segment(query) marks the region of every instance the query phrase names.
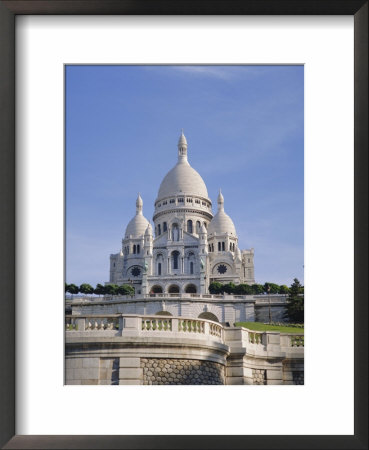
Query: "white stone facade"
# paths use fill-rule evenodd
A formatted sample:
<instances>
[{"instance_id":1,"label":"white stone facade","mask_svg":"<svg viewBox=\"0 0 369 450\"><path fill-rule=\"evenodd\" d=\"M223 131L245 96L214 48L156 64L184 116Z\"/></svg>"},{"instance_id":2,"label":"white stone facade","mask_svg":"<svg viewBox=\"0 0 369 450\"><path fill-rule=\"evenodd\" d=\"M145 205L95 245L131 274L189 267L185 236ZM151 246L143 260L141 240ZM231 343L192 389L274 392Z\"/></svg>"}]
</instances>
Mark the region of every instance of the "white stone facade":
<instances>
[{"instance_id":1,"label":"white stone facade","mask_svg":"<svg viewBox=\"0 0 369 450\"><path fill-rule=\"evenodd\" d=\"M241 283L255 283L254 270L254 249L242 250L238 249L238 240L235 227L231 219L224 211L224 198L220 191L218 198L218 211L214 217L212 211L212 203L208 195L206 186L200 175L189 164L187 158L187 141L182 131L178 144L178 162L164 178L160 186L153 215L154 233L151 224L143 215L143 202L139 195L136 202L136 214L127 226L122 242L122 247L119 253L110 255L110 276L109 283L118 284L131 284L135 289L136 294L165 293L208 293L208 286L213 281Z\"/></svg>"}]
</instances>

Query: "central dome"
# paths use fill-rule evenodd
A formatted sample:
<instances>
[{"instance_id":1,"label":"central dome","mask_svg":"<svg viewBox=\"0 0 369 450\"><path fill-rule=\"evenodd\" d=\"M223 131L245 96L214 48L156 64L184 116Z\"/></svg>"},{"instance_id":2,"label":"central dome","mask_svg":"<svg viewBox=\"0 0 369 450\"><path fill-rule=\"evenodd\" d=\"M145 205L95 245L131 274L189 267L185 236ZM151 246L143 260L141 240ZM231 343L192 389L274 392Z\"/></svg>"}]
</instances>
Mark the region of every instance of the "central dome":
<instances>
[{"instance_id":1,"label":"central dome","mask_svg":"<svg viewBox=\"0 0 369 450\"><path fill-rule=\"evenodd\" d=\"M175 167L170 170L164 178L160 186L158 194L158 200L177 194L197 195L208 199L208 194L206 186L202 178L197 171L190 166L188 162L178 162Z\"/></svg>"},{"instance_id":2,"label":"central dome","mask_svg":"<svg viewBox=\"0 0 369 450\"><path fill-rule=\"evenodd\" d=\"M178 144L178 163L167 173L162 182L159 189L157 200L160 200L164 198L178 194L196 195L201 197L208 198L208 194L206 186L202 178L196 170L191 167L187 160L187 141L182 131Z\"/></svg>"}]
</instances>

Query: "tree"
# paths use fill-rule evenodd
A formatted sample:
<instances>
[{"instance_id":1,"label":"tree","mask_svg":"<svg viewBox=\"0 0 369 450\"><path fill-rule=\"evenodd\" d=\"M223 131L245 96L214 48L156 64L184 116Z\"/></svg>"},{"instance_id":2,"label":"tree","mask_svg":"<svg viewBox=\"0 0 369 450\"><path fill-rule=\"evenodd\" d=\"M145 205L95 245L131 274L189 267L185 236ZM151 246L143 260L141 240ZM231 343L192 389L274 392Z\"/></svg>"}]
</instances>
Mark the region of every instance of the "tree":
<instances>
[{"instance_id":1,"label":"tree","mask_svg":"<svg viewBox=\"0 0 369 450\"><path fill-rule=\"evenodd\" d=\"M229 294L233 294L236 286L235 285L233 282L229 282L231 283L224 284L222 287L223 293Z\"/></svg>"},{"instance_id":2,"label":"tree","mask_svg":"<svg viewBox=\"0 0 369 450\"><path fill-rule=\"evenodd\" d=\"M289 294L289 289L287 285L281 285L279 289L279 294Z\"/></svg>"},{"instance_id":3,"label":"tree","mask_svg":"<svg viewBox=\"0 0 369 450\"><path fill-rule=\"evenodd\" d=\"M135 290L132 286L126 284L118 286L117 293L120 295L134 295L135 291Z\"/></svg>"},{"instance_id":4,"label":"tree","mask_svg":"<svg viewBox=\"0 0 369 450\"><path fill-rule=\"evenodd\" d=\"M117 295L118 291L118 286L114 284L109 284L105 286L106 294L114 296L115 295Z\"/></svg>"},{"instance_id":5,"label":"tree","mask_svg":"<svg viewBox=\"0 0 369 450\"><path fill-rule=\"evenodd\" d=\"M211 282L209 286L209 292L212 294L218 294L222 293L223 285L219 282Z\"/></svg>"},{"instance_id":6,"label":"tree","mask_svg":"<svg viewBox=\"0 0 369 450\"><path fill-rule=\"evenodd\" d=\"M304 323L304 287L302 286L297 278L295 278L294 281L290 287L289 291L289 295L287 299L285 317L291 323Z\"/></svg>"},{"instance_id":7,"label":"tree","mask_svg":"<svg viewBox=\"0 0 369 450\"><path fill-rule=\"evenodd\" d=\"M73 299L73 294L78 294L79 292L79 287L72 283L73 284L66 285L68 286L67 289L67 293L68 291L71 295L72 293L72 297Z\"/></svg>"},{"instance_id":8,"label":"tree","mask_svg":"<svg viewBox=\"0 0 369 450\"><path fill-rule=\"evenodd\" d=\"M95 290L94 288L94 293L100 296L100 295L104 295L106 294L106 290L105 286L101 285L102 284L97 284Z\"/></svg>"},{"instance_id":9,"label":"tree","mask_svg":"<svg viewBox=\"0 0 369 450\"><path fill-rule=\"evenodd\" d=\"M234 293L236 295L250 295L253 293L252 288L250 285L246 284L240 284L235 286Z\"/></svg>"},{"instance_id":10,"label":"tree","mask_svg":"<svg viewBox=\"0 0 369 450\"><path fill-rule=\"evenodd\" d=\"M251 284L252 294L256 295L258 294L262 294L264 291L264 286L259 284L253 284L252 286Z\"/></svg>"},{"instance_id":11,"label":"tree","mask_svg":"<svg viewBox=\"0 0 369 450\"><path fill-rule=\"evenodd\" d=\"M79 290L82 293L86 295L95 293L94 292L94 288L90 285L86 283L84 283L80 285Z\"/></svg>"},{"instance_id":12,"label":"tree","mask_svg":"<svg viewBox=\"0 0 369 450\"><path fill-rule=\"evenodd\" d=\"M264 287L264 292L272 294L278 294L280 287L280 286L274 283L272 283L268 282L264 284L263 289Z\"/></svg>"},{"instance_id":13,"label":"tree","mask_svg":"<svg viewBox=\"0 0 369 450\"><path fill-rule=\"evenodd\" d=\"M69 284L65 283L65 293L69 292Z\"/></svg>"}]
</instances>

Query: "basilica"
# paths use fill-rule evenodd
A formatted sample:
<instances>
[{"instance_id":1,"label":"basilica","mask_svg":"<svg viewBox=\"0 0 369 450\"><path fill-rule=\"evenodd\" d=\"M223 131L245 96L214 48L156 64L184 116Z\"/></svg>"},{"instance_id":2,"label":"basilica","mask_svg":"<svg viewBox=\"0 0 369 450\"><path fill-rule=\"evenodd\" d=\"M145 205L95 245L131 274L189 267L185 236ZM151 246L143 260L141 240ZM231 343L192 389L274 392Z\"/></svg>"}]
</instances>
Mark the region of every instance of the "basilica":
<instances>
[{"instance_id":1,"label":"basilica","mask_svg":"<svg viewBox=\"0 0 369 450\"><path fill-rule=\"evenodd\" d=\"M188 162L187 141L182 131L178 144L178 162L165 176L159 188L153 218L154 229L143 213L143 200L139 194L136 203L136 214L127 225L119 253L110 255L110 284L131 284L135 289L136 294L148 295L160 293L179 294L177 293L207 294L210 283L216 281L223 283L254 283L254 249L240 250L238 246L238 238L233 221L225 211L223 195L220 190L217 200L217 212L213 216L212 205L205 183L200 175Z\"/></svg>"}]
</instances>

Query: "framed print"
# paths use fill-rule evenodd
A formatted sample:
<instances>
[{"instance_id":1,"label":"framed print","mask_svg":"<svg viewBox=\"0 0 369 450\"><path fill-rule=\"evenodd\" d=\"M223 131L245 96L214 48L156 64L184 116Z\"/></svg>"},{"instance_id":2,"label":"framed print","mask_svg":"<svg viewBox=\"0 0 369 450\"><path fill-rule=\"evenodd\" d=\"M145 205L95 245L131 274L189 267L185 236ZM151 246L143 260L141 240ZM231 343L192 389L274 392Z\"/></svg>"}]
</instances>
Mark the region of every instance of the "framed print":
<instances>
[{"instance_id":1,"label":"framed print","mask_svg":"<svg viewBox=\"0 0 369 450\"><path fill-rule=\"evenodd\" d=\"M367 301L367 148L367 57L368 5L364 1L320 2L314 6L307 2L244 2L176 5L116 2L1 1L1 68L2 210L2 317L8 317L2 328L2 444L7 448L190 448L289 448L367 448ZM76 120L74 157L82 146L85 164L63 154L70 135L64 133L64 122L68 125L70 99L63 90L64 81L71 83L69 68L95 65L129 67L196 67L196 77L202 67L236 66L241 64L296 65L304 66L305 168L305 244L306 324L305 385L296 386L141 386L131 382L121 386L94 386L90 383L70 383L64 377L64 343L81 331L71 319L66 335L64 321L64 236L69 237L64 224L65 181L63 168L71 161L74 167L91 168L93 142L87 145L89 135L82 136L82 122ZM187 271L193 282L177 286L184 295L209 295L195 275L204 268L193 254L177 248L183 232L178 219L157 224L153 234L171 233L173 253L167 267L172 271ZM149 279L150 261L137 261L128 267L126 283L142 276L142 283L135 283L135 289L145 289L156 299L160 282ZM129 102L129 77L124 70L121 95L127 111L125 123L136 113L142 118L149 107L138 99ZM81 83L74 86L74 97L92 85L87 98L91 106L77 114L92 130L93 124L89 111L95 106L92 72ZM164 94L158 98L157 127L169 126L170 116L160 115L169 81L159 83ZM134 233L128 233L121 254L141 254L141 241L136 243ZM106 137L101 136L100 147L108 146L114 119L107 111L99 116L105 123ZM225 259L214 264L213 282L234 270ZM189 217L185 230L191 242L201 238L202 229ZM119 360L119 370L128 377L150 368L126 366ZM196 327L218 330L213 316L203 316ZM178 143L178 158L186 158L186 127ZM183 95L171 95L173 118L183 102ZM237 254L237 243L228 233L227 248L218 250ZM159 316L161 327L178 326L176 320ZM69 380L80 380L81 368L71 367ZM110 283L115 282L114 263L118 264L119 255L110 262ZM160 277L166 265L158 259L155 263L156 277ZM150 78L137 87L149 97ZM99 213L90 204L91 221L99 221ZM217 95L208 79L206 89L212 99ZM115 325L121 330L134 324L132 315L127 323ZM214 121L212 113L199 113L202 120ZM88 179L76 176L76 182L88 188ZM219 107L219 120L226 124L225 110ZM137 69L132 76L136 84L143 73ZM142 162L132 156L138 175ZM162 294L174 295L172 282ZM160 313L171 311L162 299ZM97 328L108 329L109 323L97 322ZM139 197L136 204L139 216L143 206ZM250 372L255 379L265 376L260 372ZM164 195L154 207L163 208ZM66 214L78 216L83 210L70 212ZM100 217L110 218L100 207ZM93 172L94 183L99 183L97 172ZM102 373L101 365L98 380L107 379ZM119 186L120 193L132 189ZM113 208L121 207L117 197ZM121 167L122 180L127 167ZM194 194L185 201L196 200ZM223 204L219 194L220 211Z\"/></svg>"}]
</instances>

